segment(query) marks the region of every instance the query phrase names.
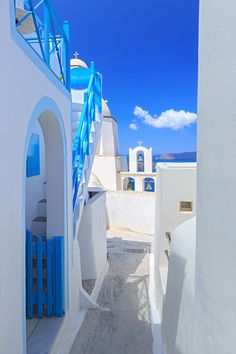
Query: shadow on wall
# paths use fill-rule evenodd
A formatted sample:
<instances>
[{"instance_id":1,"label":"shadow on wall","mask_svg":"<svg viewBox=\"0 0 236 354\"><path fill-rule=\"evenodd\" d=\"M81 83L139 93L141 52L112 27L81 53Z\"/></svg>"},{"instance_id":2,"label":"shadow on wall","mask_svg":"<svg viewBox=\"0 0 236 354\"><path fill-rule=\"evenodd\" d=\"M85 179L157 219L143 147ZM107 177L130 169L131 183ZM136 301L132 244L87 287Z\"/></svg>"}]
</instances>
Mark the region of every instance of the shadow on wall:
<instances>
[{"instance_id":1,"label":"shadow on wall","mask_svg":"<svg viewBox=\"0 0 236 354\"><path fill-rule=\"evenodd\" d=\"M179 256L174 253L170 255L169 266L169 272L168 277L166 297L164 301L163 312L163 331L167 347L167 354L184 354L176 348L177 330L178 332L180 313L180 309L182 300L184 280L185 278L186 260Z\"/></svg>"}]
</instances>

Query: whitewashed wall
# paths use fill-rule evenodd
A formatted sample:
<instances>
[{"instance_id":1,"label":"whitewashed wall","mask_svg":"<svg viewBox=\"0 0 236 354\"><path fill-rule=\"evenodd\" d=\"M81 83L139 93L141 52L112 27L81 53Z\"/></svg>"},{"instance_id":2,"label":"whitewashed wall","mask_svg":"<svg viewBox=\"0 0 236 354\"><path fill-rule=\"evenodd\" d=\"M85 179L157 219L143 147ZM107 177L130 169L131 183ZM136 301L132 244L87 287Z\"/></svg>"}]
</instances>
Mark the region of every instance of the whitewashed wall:
<instances>
[{"instance_id":1,"label":"whitewashed wall","mask_svg":"<svg viewBox=\"0 0 236 354\"><path fill-rule=\"evenodd\" d=\"M117 190L118 177L117 174L117 168L118 162L117 157L113 156L105 156L95 155L94 163L93 163L91 179L90 178L89 186L94 187L100 187L104 189L105 190L113 190L113 191Z\"/></svg>"},{"instance_id":2,"label":"whitewashed wall","mask_svg":"<svg viewBox=\"0 0 236 354\"><path fill-rule=\"evenodd\" d=\"M148 173L152 173L152 148L147 148L143 146L139 146L132 149L130 147L129 152L129 171L133 173L137 172L137 156L139 151L143 152L144 156L144 172Z\"/></svg>"},{"instance_id":3,"label":"whitewashed wall","mask_svg":"<svg viewBox=\"0 0 236 354\"><path fill-rule=\"evenodd\" d=\"M198 150L197 237L196 253L195 310L193 333L191 338L185 338L192 341L192 354L234 354L236 346L236 259L235 255L236 243L236 191L235 187L236 175L236 102L235 98L236 86L236 48L235 44L236 32L236 2L231 0L223 1L201 1L200 12L200 27L199 78Z\"/></svg>"},{"instance_id":4,"label":"whitewashed wall","mask_svg":"<svg viewBox=\"0 0 236 354\"><path fill-rule=\"evenodd\" d=\"M234 354L236 346L236 282L235 278L236 266L235 250L236 246L236 220L235 216L236 206L236 191L235 187L236 173L235 154L236 130L236 102L235 98L236 84L236 48L235 44L236 28L236 4L234 0L218 1L202 1L200 3L200 30L199 63L198 125L198 162L197 185L197 215L195 264L194 283L194 296L193 311L186 311L186 316L180 317L186 307L186 296L191 293L192 285L183 288L183 299L179 307L179 328L183 328L178 333L170 328L166 328L172 332L172 342L176 337L176 345L167 354L224 354ZM189 237L194 238L194 231L188 230ZM186 229L181 231L182 236L186 231Z\"/></svg>"},{"instance_id":5,"label":"whitewashed wall","mask_svg":"<svg viewBox=\"0 0 236 354\"><path fill-rule=\"evenodd\" d=\"M0 84L1 100L0 158L1 162L0 193L2 202L0 232L0 282L1 286L0 297L1 308L0 327L0 337L1 353L8 354L26 354L25 305L25 188L25 165L27 150L26 142L29 138L32 126L33 114L38 115L41 108L51 110L55 108L56 116L59 111L61 118L60 122L66 150L65 161L71 167L71 123L70 119L71 109L71 103L70 96L51 72L14 29L15 18L10 18L10 10L13 14L14 2L7 0L1 0L1 11L2 17L0 29L0 34L2 50L0 58L1 76ZM73 240L72 235L71 178L71 170L67 169L66 173L65 198L69 208L65 206L66 234L66 293L65 291L67 314L61 328L61 336L57 339L58 347L64 344L64 337L74 326L79 311L79 289L78 280L80 276L79 267L79 260L76 256L78 248L76 244L72 247ZM73 248L75 255L72 263L72 252ZM53 348L52 353L59 353L59 351Z\"/></svg>"},{"instance_id":6,"label":"whitewashed wall","mask_svg":"<svg viewBox=\"0 0 236 354\"><path fill-rule=\"evenodd\" d=\"M80 226L78 234L81 256L81 265L82 279L98 279L104 270L107 260L107 250L106 229L107 225L106 204L106 193L102 191L93 196L91 199L90 198L84 207Z\"/></svg>"},{"instance_id":7,"label":"whitewashed wall","mask_svg":"<svg viewBox=\"0 0 236 354\"><path fill-rule=\"evenodd\" d=\"M190 339L194 334L192 331L194 308L194 292L195 270L196 233L196 218L192 218L178 226L174 232L171 246L166 297L164 302L162 328L163 336L165 340L166 350L166 354L187 354L192 353L192 343ZM186 342L182 340L186 338Z\"/></svg>"},{"instance_id":8,"label":"whitewashed wall","mask_svg":"<svg viewBox=\"0 0 236 354\"><path fill-rule=\"evenodd\" d=\"M115 191L120 188L120 180L118 177L118 173L122 170L127 170L127 160L126 156L118 156L119 147L118 134L118 130L117 121L112 117L104 117L102 123L100 140L99 140L93 165L91 177L89 183L89 187L99 187L105 190Z\"/></svg>"},{"instance_id":9,"label":"whitewashed wall","mask_svg":"<svg viewBox=\"0 0 236 354\"><path fill-rule=\"evenodd\" d=\"M104 156L117 156L118 154L119 149L118 136L118 132L117 121L113 118L104 117L103 120L101 131L101 135L100 142L98 146L98 154Z\"/></svg>"},{"instance_id":10,"label":"whitewashed wall","mask_svg":"<svg viewBox=\"0 0 236 354\"><path fill-rule=\"evenodd\" d=\"M144 192L122 191L113 192L109 191L107 194L107 203L108 223L110 228L121 229L125 229L137 232L149 234L154 234L154 225L155 193Z\"/></svg>"},{"instance_id":11,"label":"whitewashed wall","mask_svg":"<svg viewBox=\"0 0 236 354\"><path fill-rule=\"evenodd\" d=\"M166 292L167 277L168 271L168 259L165 251L170 251L170 244L166 237L166 232L173 233L177 226L194 216L196 212L196 163L161 163L157 165L157 185L156 198L155 221L154 257L154 280L156 305L160 313L160 317L162 317L163 298ZM192 202L193 210L192 212L184 212L180 211L180 201L188 201Z\"/></svg>"}]
</instances>

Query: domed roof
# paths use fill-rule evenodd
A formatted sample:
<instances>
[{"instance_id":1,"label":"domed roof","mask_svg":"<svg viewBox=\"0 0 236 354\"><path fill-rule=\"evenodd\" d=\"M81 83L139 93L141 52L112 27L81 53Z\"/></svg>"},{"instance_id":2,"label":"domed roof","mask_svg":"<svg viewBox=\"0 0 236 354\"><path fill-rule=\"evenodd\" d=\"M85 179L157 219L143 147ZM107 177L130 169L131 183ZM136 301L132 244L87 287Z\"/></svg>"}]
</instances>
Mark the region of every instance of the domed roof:
<instances>
[{"instance_id":1,"label":"domed roof","mask_svg":"<svg viewBox=\"0 0 236 354\"><path fill-rule=\"evenodd\" d=\"M89 69L88 68L80 67L72 67L71 70L71 88L75 90L83 90L87 88L89 84L90 76L91 74Z\"/></svg>"},{"instance_id":2,"label":"domed roof","mask_svg":"<svg viewBox=\"0 0 236 354\"><path fill-rule=\"evenodd\" d=\"M70 64L71 68L77 67L84 68L88 68L87 64L82 60L77 58L74 58L70 60Z\"/></svg>"},{"instance_id":3,"label":"domed roof","mask_svg":"<svg viewBox=\"0 0 236 354\"><path fill-rule=\"evenodd\" d=\"M103 116L109 118L107 117L112 117L112 115L109 108L107 104L107 101L103 99L102 100L102 112Z\"/></svg>"}]
</instances>

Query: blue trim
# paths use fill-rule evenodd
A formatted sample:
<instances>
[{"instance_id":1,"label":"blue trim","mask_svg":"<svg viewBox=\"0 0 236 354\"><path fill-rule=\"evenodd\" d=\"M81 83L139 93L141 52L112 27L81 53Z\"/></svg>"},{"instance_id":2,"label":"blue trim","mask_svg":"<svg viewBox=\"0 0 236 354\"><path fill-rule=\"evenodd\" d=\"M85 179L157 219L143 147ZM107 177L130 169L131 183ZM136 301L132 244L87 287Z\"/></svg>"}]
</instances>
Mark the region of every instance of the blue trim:
<instances>
[{"instance_id":1,"label":"blue trim","mask_svg":"<svg viewBox=\"0 0 236 354\"><path fill-rule=\"evenodd\" d=\"M31 135L35 124L42 113L46 111L51 111L54 115L58 122L60 127L63 144L64 156L64 169L65 173L64 182L65 210L64 238L65 258L65 309L68 309L69 305L69 277L68 254L68 184L68 178L67 174L68 166L68 155L67 150L66 135L62 116L59 109L55 103L50 97L44 97L40 99L34 108L29 121L28 128L25 140L25 146L23 159L22 164L23 167L22 174L22 228L21 232L22 236L22 240L25 240L25 232L26 228L25 221L25 198L26 188L25 184L26 172L26 159ZM22 347L23 345L22 352L26 354L26 318L25 313L26 312L22 311ZM25 242L22 242L22 253L23 257L22 268L22 277L23 285L25 282L26 269L25 262ZM22 287L22 309L26 309L26 289L25 284ZM70 229L72 233L73 227L73 221L71 217L70 222ZM66 94L70 95L68 91L61 85ZM71 199L71 194L69 195L70 199Z\"/></svg>"},{"instance_id":2,"label":"blue trim","mask_svg":"<svg viewBox=\"0 0 236 354\"><path fill-rule=\"evenodd\" d=\"M52 280L53 264L52 258L53 252L53 246L52 239L48 239L47 242L47 291L49 295L47 299L47 316L50 316L52 312L52 306L53 284Z\"/></svg>"},{"instance_id":3,"label":"blue trim","mask_svg":"<svg viewBox=\"0 0 236 354\"><path fill-rule=\"evenodd\" d=\"M57 77L49 68L46 64L41 58L28 44L22 36L17 30L15 24L15 11L14 2L10 1L9 0L10 15L12 20L10 22L11 31L11 35L16 44L32 62L51 82L60 91L67 97L71 100L71 95L70 93L63 84Z\"/></svg>"},{"instance_id":4,"label":"blue trim","mask_svg":"<svg viewBox=\"0 0 236 354\"><path fill-rule=\"evenodd\" d=\"M155 180L153 178L147 177L144 180L144 191L147 192L155 192Z\"/></svg>"},{"instance_id":5,"label":"blue trim","mask_svg":"<svg viewBox=\"0 0 236 354\"><path fill-rule=\"evenodd\" d=\"M69 54L69 45L68 36L65 32L62 24L53 8L50 0L38 0L35 6L32 0L24 0L24 8L28 13L15 25L24 39L41 58L46 64L63 83L68 90L70 90L70 77L66 75L69 62L69 58L66 54L66 62L63 58L62 50ZM36 36L33 35L33 38L29 38L29 36L25 35L20 32L20 27L29 16L30 15L33 21ZM52 60L56 55L58 68L57 69L51 64Z\"/></svg>"},{"instance_id":6,"label":"blue trim","mask_svg":"<svg viewBox=\"0 0 236 354\"><path fill-rule=\"evenodd\" d=\"M65 314L64 307L64 238L61 236L56 236L51 239L47 239L43 244L41 236L36 236L36 244L33 240L31 231L27 231L26 248L27 249L26 256L26 260L27 268L26 266L27 292L27 306L26 306L28 318L37 317L42 318L46 315L50 317L54 316L61 317ZM36 289L33 285L33 278L35 275L34 270L36 270ZM36 269L34 269L33 258L36 258L37 265ZM47 286L45 290L43 286L43 282L46 277ZM46 267L44 267L43 260L43 255L46 260ZM46 307L46 311L44 311L44 306Z\"/></svg>"},{"instance_id":7,"label":"blue trim","mask_svg":"<svg viewBox=\"0 0 236 354\"><path fill-rule=\"evenodd\" d=\"M127 177L127 182L128 180L127 186L127 190L134 191L135 191L135 179L131 177Z\"/></svg>"},{"instance_id":8,"label":"blue trim","mask_svg":"<svg viewBox=\"0 0 236 354\"><path fill-rule=\"evenodd\" d=\"M84 94L84 102L80 118L79 123L74 142L72 153L73 175L72 180L73 192L73 209L75 213L80 184L83 172L84 165L86 156L90 155L89 146L89 139L92 125L96 118L96 113L101 113L102 107L102 78L100 74L95 71L95 67L93 62L92 62L89 70L90 74L87 91ZM74 239L75 237L75 231L74 233Z\"/></svg>"}]
</instances>

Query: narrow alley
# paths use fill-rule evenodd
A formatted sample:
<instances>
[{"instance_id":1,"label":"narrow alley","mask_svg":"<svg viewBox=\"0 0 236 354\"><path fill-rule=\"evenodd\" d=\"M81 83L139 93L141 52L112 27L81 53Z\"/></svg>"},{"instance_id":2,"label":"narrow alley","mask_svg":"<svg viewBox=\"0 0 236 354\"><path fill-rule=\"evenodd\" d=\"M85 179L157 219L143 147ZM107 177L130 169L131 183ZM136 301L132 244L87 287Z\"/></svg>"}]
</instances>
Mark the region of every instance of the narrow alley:
<instances>
[{"instance_id":1,"label":"narrow alley","mask_svg":"<svg viewBox=\"0 0 236 354\"><path fill-rule=\"evenodd\" d=\"M85 320L75 340L72 348L70 354L152 354L152 335L149 314L148 284L149 282L149 255L151 251L152 243L152 236L136 234L124 231L110 231L108 234L108 253L109 269L105 279L97 301L100 307L95 310L88 310Z\"/></svg>"}]
</instances>

